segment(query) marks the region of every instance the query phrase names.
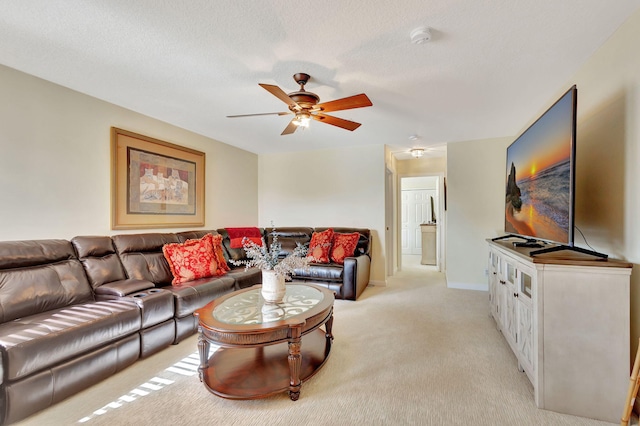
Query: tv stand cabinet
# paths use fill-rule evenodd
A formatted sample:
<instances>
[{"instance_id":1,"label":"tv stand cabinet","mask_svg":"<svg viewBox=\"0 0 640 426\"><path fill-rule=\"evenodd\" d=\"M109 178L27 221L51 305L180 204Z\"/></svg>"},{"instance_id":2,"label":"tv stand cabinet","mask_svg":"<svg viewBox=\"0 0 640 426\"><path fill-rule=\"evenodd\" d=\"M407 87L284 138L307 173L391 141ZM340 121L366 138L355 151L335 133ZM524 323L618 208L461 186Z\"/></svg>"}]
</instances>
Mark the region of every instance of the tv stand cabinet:
<instances>
[{"instance_id":1,"label":"tv stand cabinet","mask_svg":"<svg viewBox=\"0 0 640 426\"><path fill-rule=\"evenodd\" d=\"M623 408L630 375L630 285L631 263L608 259L598 259L579 253L552 253L534 256L529 255L531 248L516 247L508 240L488 241L489 245L489 290L490 312L518 360L518 368L525 373L533 385L536 406L547 410L618 423Z\"/></svg>"}]
</instances>

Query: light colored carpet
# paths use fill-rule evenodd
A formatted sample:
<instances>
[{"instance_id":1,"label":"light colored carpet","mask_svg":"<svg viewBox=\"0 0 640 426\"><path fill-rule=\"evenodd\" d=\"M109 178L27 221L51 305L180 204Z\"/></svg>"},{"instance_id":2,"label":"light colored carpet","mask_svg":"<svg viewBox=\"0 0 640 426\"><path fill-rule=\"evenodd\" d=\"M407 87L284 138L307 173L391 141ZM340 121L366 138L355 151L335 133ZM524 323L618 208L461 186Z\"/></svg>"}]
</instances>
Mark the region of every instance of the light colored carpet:
<instances>
[{"instance_id":1,"label":"light colored carpet","mask_svg":"<svg viewBox=\"0 0 640 426\"><path fill-rule=\"evenodd\" d=\"M71 398L20 423L24 426L77 424L81 420L88 425L258 425L332 425L343 424L396 425L604 425L608 423L541 410L535 407L531 386L524 373L518 371L515 357L488 314L488 296L486 292L447 289L443 274L414 266L394 277L386 287L369 287L358 302L336 301L333 330L335 338L331 355L323 369L302 386L300 400L293 402L284 394L253 401L235 401L222 399L209 393L197 378L196 335L147 359Z\"/></svg>"}]
</instances>

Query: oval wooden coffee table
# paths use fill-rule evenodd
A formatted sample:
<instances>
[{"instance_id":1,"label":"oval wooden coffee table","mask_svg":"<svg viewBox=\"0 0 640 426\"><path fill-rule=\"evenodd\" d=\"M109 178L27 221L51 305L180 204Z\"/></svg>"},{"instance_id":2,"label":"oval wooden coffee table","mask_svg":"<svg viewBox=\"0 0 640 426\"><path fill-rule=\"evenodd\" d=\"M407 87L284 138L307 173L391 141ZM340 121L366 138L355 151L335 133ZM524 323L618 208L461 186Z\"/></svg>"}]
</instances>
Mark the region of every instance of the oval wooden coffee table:
<instances>
[{"instance_id":1,"label":"oval wooden coffee table","mask_svg":"<svg viewBox=\"0 0 640 426\"><path fill-rule=\"evenodd\" d=\"M198 344L200 358L199 377L208 390L221 397L233 399L256 399L287 391L292 401L298 400L302 383L311 377L322 367L329 356L333 339L332 332L334 293L321 287L302 283L287 284L287 291L282 303L274 305L266 304L261 295L259 285L220 297L197 311L199 337ZM222 346L209 357L210 343ZM325 331L319 328L324 324Z\"/></svg>"}]
</instances>

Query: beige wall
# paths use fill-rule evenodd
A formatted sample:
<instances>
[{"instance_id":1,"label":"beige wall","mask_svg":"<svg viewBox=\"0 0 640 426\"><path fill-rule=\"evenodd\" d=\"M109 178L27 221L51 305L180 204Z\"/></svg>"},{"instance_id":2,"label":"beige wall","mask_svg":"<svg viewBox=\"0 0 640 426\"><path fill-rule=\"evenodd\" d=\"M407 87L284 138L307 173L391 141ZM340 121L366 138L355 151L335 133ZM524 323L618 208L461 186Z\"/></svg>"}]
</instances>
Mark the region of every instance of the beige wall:
<instances>
[{"instance_id":1,"label":"beige wall","mask_svg":"<svg viewBox=\"0 0 640 426\"><path fill-rule=\"evenodd\" d=\"M446 239L447 283L448 287L475 289L487 289L487 282L485 271L487 264L487 245L485 240L503 234L505 174L506 148L513 141L510 137L451 143L447 149L447 206Z\"/></svg>"},{"instance_id":2,"label":"beige wall","mask_svg":"<svg viewBox=\"0 0 640 426\"><path fill-rule=\"evenodd\" d=\"M396 170L399 176L412 176L435 175L441 173L446 174L446 169L447 161L446 157L436 157L432 158L428 157L423 157L419 159L402 160L396 161Z\"/></svg>"},{"instance_id":3,"label":"beige wall","mask_svg":"<svg viewBox=\"0 0 640 426\"><path fill-rule=\"evenodd\" d=\"M371 279L374 283L382 283L385 279L385 271L384 228L385 224L384 203L385 166L384 161L384 147L380 145L307 152L297 152L263 155L259 156L259 225L265 227L272 223L276 226L336 226L369 228L372 232L372 256Z\"/></svg>"},{"instance_id":4,"label":"beige wall","mask_svg":"<svg viewBox=\"0 0 640 426\"><path fill-rule=\"evenodd\" d=\"M635 53L640 42L640 11L638 11L562 86L544 108L531 118L532 122L572 85L576 83L578 90L577 163L576 178L576 223L594 249L633 263L631 294L631 346L634 355L640 335L640 67L640 56ZM510 138L449 144L447 167L448 204L447 251L448 261L447 278L449 283L460 283L478 286L485 285L486 251L485 239L502 233L505 148L515 137ZM587 247L580 235L576 233L576 245ZM531 124L527 123L520 131L524 130Z\"/></svg>"},{"instance_id":5,"label":"beige wall","mask_svg":"<svg viewBox=\"0 0 640 426\"><path fill-rule=\"evenodd\" d=\"M70 238L77 235L107 235L124 232L110 230L110 127L114 126L206 152L206 183L205 228L215 228L220 226L257 224L257 169L258 159L256 155L116 106L0 65L0 179L2 183L0 217L0 240L10 240L56 238Z\"/></svg>"},{"instance_id":6,"label":"beige wall","mask_svg":"<svg viewBox=\"0 0 640 426\"><path fill-rule=\"evenodd\" d=\"M595 53L573 77L567 84L577 84L578 92L577 165L576 192L576 223L595 249L634 263L631 293L631 344L634 355L640 335L640 56L635 53L640 42L640 11L638 11ZM576 237L576 243L585 247L579 233Z\"/></svg>"}]
</instances>

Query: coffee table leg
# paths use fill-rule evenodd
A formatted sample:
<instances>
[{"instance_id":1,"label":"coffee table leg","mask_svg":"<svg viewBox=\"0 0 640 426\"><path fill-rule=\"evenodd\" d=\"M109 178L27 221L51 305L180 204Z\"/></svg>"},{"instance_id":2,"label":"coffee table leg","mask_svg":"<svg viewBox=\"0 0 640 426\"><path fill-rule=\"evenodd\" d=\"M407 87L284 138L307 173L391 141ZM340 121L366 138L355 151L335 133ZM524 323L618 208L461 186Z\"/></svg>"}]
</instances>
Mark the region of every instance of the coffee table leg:
<instances>
[{"instance_id":1,"label":"coffee table leg","mask_svg":"<svg viewBox=\"0 0 640 426\"><path fill-rule=\"evenodd\" d=\"M296 401L299 399L301 384L300 378L301 358L301 327L295 327L291 329L292 336L288 344L289 351L288 360L290 371L290 382L289 395L291 400Z\"/></svg>"},{"instance_id":2,"label":"coffee table leg","mask_svg":"<svg viewBox=\"0 0 640 426\"><path fill-rule=\"evenodd\" d=\"M325 325L326 332L325 334L326 338L331 340L332 342L333 340L332 330L333 318L333 314L331 314Z\"/></svg>"},{"instance_id":3,"label":"coffee table leg","mask_svg":"<svg viewBox=\"0 0 640 426\"><path fill-rule=\"evenodd\" d=\"M203 381L204 372L208 367L208 359L210 344L205 338L201 331L198 338L198 348L200 359L200 365L198 369L199 377L200 381Z\"/></svg>"}]
</instances>

